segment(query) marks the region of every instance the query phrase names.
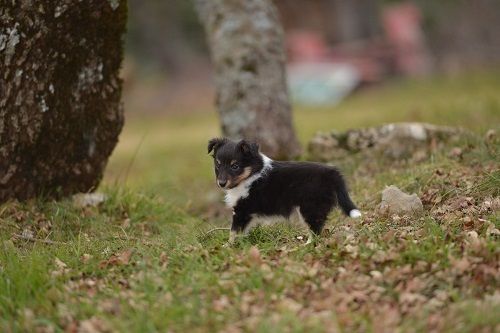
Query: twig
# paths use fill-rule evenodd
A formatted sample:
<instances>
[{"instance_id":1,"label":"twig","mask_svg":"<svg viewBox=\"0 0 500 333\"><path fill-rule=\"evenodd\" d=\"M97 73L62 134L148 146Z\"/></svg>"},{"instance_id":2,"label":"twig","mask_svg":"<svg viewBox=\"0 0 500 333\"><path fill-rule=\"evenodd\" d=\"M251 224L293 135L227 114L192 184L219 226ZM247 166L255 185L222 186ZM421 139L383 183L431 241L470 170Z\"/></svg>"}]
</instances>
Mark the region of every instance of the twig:
<instances>
[{"instance_id":1,"label":"twig","mask_svg":"<svg viewBox=\"0 0 500 333\"><path fill-rule=\"evenodd\" d=\"M53 240L43 239L38 239L33 237L21 235L19 234L14 234L13 236L19 239L35 242L40 242L42 243L54 245L55 244L66 244L65 242L51 241Z\"/></svg>"},{"instance_id":2,"label":"twig","mask_svg":"<svg viewBox=\"0 0 500 333\"><path fill-rule=\"evenodd\" d=\"M135 237L127 236L129 238L126 238L118 236L114 236L110 237L107 237L102 240L109 241L117 240L122 241L134 241L141 242L141 244L149 246L156 246L161 247L165 245L166 244L153 240L154 241L149 241L144 239Z\"/></svg>"},{"instance_id":3,"label":"twig","mask_svg":"<svg viewBox=\"0 0 500 333\"><path fill-rule=\"evenodd\" d=\"M204 236L206 236L215 231L225 230L229 230L231 229L226 227L224 228L218 227L220 228L214 228L210 230L205 233L204 232Z\"/></svg>"}]
</instances>

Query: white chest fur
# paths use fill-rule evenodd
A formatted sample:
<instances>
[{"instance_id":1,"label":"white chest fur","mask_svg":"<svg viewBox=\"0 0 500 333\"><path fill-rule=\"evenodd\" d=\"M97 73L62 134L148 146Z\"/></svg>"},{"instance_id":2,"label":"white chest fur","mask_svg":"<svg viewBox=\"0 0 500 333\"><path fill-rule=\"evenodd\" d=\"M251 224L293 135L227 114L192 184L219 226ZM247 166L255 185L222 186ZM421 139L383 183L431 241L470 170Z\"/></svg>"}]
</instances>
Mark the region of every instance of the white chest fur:
<instances>
[{"instance_id":1,"label":"white chest fur","mask_svg":"<svg viewBox=\"0 0 500 333\"><path fill-rule=\"evenodd\" d=\"M232 189L226 191L225 200L226 205L231 208L234 207L239 200L248 196L249 192L250 186L244 183L248 181L249 179L244 182L243 182L238 186Z\"/></svg>"},{"instance_id":2,"label":"white chest fur","mask_svg":"<svg viewBox=\"0 0 500 333\"><path fill-rule=\"evenodd\" d=\"M244 181L234 188L227 190L226 191L225 201L228 207L233 208L237 203L241 199L248 197L251 185L258 179L266 172L272 168L272 160L268 157L262 154L261 154L263 161L264 165L261 171L253 175Z\"/></svg>"}]
</instances>

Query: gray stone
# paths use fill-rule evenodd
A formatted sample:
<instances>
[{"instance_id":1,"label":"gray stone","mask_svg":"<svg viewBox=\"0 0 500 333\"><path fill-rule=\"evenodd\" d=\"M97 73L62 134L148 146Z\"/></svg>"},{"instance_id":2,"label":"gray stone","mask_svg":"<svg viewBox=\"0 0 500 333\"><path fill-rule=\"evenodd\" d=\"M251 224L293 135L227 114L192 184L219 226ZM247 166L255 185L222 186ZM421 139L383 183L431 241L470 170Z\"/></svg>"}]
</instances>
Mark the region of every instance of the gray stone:
<instances>
[{"instance_id":1,"label":"gray stone","mask_svg":"<svg viewBox=\"0 0 500 333\"><path fill-rule=\"evenodd\" d=\"M328 161L354 153L364 152L365 153L377 153L392 159L412 158L417 159L425 158L430 152L440 148L446 143L456 140L465 132L458 128L421 123L392 123L384 126L350 130L342 133L335 132L327 133L319 133L309 143L309 152L312 159Z\"/></svg>"},{"instance_id":2,"label":"gray stone","mask_svg":"<svg viewBox=\"0 0 500 333\"><path fill-rule=\"evenodd\" d=\"M337 138L332 135L317 135L309 142L309 154L321 160L325 161L329 161L345 157L348 153L348 151L343 149L339 149L339 142Z\"/></svg>"},{"instance_id":3,"label":"gray stone","mask_svg":"<svg viewBox=\"0 0 500 333\"><path fill-rule=\"evenodd\" d=\"M396 186L392 185L385 188L382 193L382 200L380 206L380 211L384 213L392 214L405 215L417 214L423 212L423 206L421 201L419 197L415 194L410 195L405 193Z\"/></svg>"},{"instance_id":4,"label":"gray stone","mask_svg":"<svg viewBox=\"0 0 500 333\"><path fill-rule=\"evenodd\" d=\"M107 198L105 194L96 192L94 193L79 193L72 196L73 200L73 206L77 208L94 207L96 207L103 203L106 199Z\"/></svg>"}]
</instances>

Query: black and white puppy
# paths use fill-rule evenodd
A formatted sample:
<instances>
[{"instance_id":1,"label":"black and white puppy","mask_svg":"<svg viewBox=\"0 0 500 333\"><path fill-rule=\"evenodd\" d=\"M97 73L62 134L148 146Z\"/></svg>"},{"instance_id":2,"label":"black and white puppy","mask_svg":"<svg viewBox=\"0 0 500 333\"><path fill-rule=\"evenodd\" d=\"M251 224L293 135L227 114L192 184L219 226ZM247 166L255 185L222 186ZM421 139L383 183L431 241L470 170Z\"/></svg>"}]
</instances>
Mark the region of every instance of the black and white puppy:
<instances>
[{"instance_id":1,"label":"black and white puppy","mask_svg":"<svg viewBox=\"0 0 500 333\"><path fill-rule=\"evenodd\" d=\"M217 184L226 191L225 203L233 209L233 218L230 235L229 243L232 243L238 234L247 232L255 224L266 220L278 218L293 219L307 224L311 232L320 235L328 215L335 206L339 205L345 214L353 218L359 218L361 214L349 197L344 179L337 169L319 163L274 161L258 151L260 147L256 143L243 140L235 142L225 138L214 138L208 142L208 153L213 151L214 163Z\"/></svg>"}]
</instances>

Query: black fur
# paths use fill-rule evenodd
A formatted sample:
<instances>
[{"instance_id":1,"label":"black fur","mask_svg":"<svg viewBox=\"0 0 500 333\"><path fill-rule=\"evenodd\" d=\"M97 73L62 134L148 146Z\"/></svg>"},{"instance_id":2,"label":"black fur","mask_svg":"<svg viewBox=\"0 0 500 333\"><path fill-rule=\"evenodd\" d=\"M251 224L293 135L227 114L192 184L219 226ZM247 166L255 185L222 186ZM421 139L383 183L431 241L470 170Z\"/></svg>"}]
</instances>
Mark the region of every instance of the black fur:
<instances>
[{"instance_id":1,"label":"black fur","mask_svg":"<svg viewBox=\"0 0 500 333\"><path fill-rule=\"evenodd\" d=\"M315 234L319 234L322 230L328 214L338 204L346 215L356 208L348 194L345 182L339 171L332 167L317 163L305 162L291 162L271 161L271 168L264 171L258 179L251 183L246 197L239 199L233 207L234 212L231 230L238 233L244 231L253 216L274 216L278 215L288 218L294 211L298 207L306 223ZM258 150L258 146L254 143L243 141L236 143L227 139L214 139L209 142L208 152L214 150L214 164L218 183L227 184L226 189L232 190L246 180L239 179L244 175L249 175L245 179L262 172L264 165L263 157ZM238 168L231 167L231 163L236 164Z\"/></svg>"}]
</instances>

